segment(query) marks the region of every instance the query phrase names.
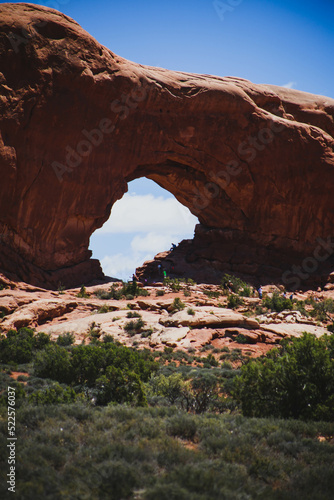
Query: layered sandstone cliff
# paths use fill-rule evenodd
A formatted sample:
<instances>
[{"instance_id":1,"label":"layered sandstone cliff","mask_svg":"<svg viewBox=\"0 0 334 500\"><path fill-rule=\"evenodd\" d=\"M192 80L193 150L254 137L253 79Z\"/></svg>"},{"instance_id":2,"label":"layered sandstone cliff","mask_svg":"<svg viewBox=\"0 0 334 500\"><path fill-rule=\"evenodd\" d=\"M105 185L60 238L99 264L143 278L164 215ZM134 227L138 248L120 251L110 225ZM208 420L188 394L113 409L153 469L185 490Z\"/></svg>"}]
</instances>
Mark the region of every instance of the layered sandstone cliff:
<instances>
[{"instance_id":1,"label":"layered sandstone cliff","mask_svg":"<svg viewBox=\"0 0 334 500\"><path fill-rule=\"evenodd\" d=\"M1 4L0 12L0 268L26 281L52 287L61 282L66 285L79 283L103 276L99 263L90 259L89 238L108 219L112 206L127 190L127 182L142 176L152 179L172 193L198 217L200 225L194 241L184 252L185 263L206 266L213 275L221 273L226 262L251 266L256 255L260 264L285 270L293 262L312 256L319 246L319 238L330 243L333 232L334 199L332 192L334 181L334 99L268 85L256 85L242 79L175 72L136 64L123 59L98 43L73 20L54 10L30 4Z\"/></svg>"}]
</instances>

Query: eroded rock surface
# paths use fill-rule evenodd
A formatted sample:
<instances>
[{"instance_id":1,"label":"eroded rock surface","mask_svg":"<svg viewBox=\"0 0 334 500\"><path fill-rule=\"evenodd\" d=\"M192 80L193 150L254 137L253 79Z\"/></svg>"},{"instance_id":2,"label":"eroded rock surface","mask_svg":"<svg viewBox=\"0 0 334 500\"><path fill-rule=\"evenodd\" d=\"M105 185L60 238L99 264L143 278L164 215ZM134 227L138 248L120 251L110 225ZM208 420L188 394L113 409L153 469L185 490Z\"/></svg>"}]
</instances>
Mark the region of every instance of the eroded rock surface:
<instances>
[{"instance_id":1,"label":"eroded rock surface","mask_svg":"<svg viewBox=\"0 0 334 500\"><path fill-rule=\"evenodd\" d=\"M127 190L127 182L146 175L171 192L199 218L199 224L194 241L183 244L179 258L183 265L214 282L226 268L251 274L274 268L285 269L293 262L314 254L320 237L326 241L332 237L334 202L332 191L334 183L334 99L268 85L256 85L240 78L208 76L177 72L135 64L116 55L96 41L73 20L54 10L30 4L1 4L0 9L0 194L0 268L28 282L51 287L81 283L103 275L98 261L90 260L89 236L108 219L112 206ZM320 250L319 265L325 252Z\"/></svg>"},{"instance_id":2,"label":"eroded rock surface","mask_svg":"<svg viewBox=\"0 0 334 500\"><path fill-rule=\"evenodd\" d=\"M190 285L177 292L172 291L168 286L146 287L149 296L129 299L100 299L102 290L105 294L110 288L109 284L87 287L87 297L79 297L79 288L57 293L49 290L33 289L31 285L16 284L16 288L0 290L0 335L6 335L9 330L27 327L49 334L54 341L61 335L69 333L74 334L75 344L88 343L95 339L103 340L106 335L111 335L114 339L126 345L140 349L163 350L167 347L175 348L205 358L210 348L216 360L220 362L222 353L231 352L236 349L246 355L259 356L276 346L284 337L300 337L304 331L320 336L328 333L327 323L334 320L333 313L327 322L320 323L309 315L303 315L298 311L284 311L255 317L255 308L261 306L262 302L259 298L244 298L244 304L236 310L227 309L228 297L221 294L221 288L213 285ZM318 300L333 298L333 291L315 293ZM298 293L297 300L304 300L313 296L313 292ZM213 292L220 293L219 297L210 299L205 294L209 287ZM177 297L181 302L182 310L178 311L171 307ZM265 286L264 293L272 294L271 287ZM157 291L164 292L164 297L157 296ZM139 320L139 328L134 327ZM115 286L121 287L121 282ZM309 311L313 308L308 305Z\"/></svg>"}]
</instances>

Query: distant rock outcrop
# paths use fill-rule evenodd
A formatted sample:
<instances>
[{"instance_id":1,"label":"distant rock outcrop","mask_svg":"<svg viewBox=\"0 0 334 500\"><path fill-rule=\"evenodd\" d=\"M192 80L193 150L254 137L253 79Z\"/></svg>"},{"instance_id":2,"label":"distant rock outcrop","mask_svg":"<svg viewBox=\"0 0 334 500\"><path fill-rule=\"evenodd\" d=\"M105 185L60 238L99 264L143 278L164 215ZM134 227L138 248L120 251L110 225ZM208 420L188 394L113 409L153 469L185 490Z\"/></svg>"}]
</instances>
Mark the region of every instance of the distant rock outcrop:
<instances>
[{"instance_id":1,"label":"distant rock outcrop","mask_svg":"<svg viewBox=\"0 0 334 500\"><path fill-rule=\"evenodd\" d=\"M128 181L146 176L173 193L200 221L194 240L183 245L184 262L215 282L225 269L258 274L262 268L287 270L292 263L309 257L307 268L316 272L328 253L319 242L331 247L333 232L334 197L332 192L334 184L334 99L268 85L256 85L239 78L189 74L135 64L119 57L98 43L73 20L54 10L30 4L1 4L0 9L0 194L0 268L28 282L51 287L80 283L103 276L99 263L90 259L89 238L108 219L112 206L126 192Z\"/></svg>"}]
</instances>

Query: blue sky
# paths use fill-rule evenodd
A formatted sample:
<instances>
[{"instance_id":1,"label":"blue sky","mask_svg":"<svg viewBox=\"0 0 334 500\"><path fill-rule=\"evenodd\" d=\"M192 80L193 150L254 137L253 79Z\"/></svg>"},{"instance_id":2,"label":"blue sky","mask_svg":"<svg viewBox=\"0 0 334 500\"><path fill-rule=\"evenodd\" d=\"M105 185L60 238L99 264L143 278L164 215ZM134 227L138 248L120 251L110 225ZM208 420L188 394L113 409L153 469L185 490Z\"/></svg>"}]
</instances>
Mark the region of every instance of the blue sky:
<instances>
[{"instance_id":1,"label":"blue sky","mask_svg":"<svg viewBox=\"0 0 334 500\"><path fill-rule=\"evenodd\" d=\"M334 0L196 0L140 1L128 0L122 1L48 0L35 2L61 11L73 18L96 39L117 54L138 63L162 67L169 69L223 76L237 76L259 83L282 85L313 93L334 97ZM129 191L114 207L109 221L91 237L90 247L93 251L93 256L100 259L106 274L128 279L135 267L158 252L169 248L172 241L176 243L182 239L192 237L196 219L169 194L151 181L140 179L129 184ZM136 225L132 223L134 213L142 214Z\"/></svg>"}]
</instances>

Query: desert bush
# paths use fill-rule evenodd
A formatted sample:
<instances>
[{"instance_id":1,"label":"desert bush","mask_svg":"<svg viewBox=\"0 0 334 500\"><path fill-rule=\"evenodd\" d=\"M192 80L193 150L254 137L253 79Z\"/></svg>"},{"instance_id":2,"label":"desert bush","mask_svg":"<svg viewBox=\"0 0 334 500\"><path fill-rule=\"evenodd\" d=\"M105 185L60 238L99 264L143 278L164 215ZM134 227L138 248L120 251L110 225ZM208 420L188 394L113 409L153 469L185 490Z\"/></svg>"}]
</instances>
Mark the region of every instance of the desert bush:
<instances>
[{"instance_id":1,"label":"desert bush","mask_svg":"<svg viewBox=\"0 0 334 500\"><path fill-rule=\"evenodd\" d=\"M140 287L136 281L130 281L132 282L124 283L120 291L121 295L126 297L131 296L132 296L132 298L139 296L148 296L149 292L146 290Z\"/></svg>"},{"instance_id":2,"label":"desert bush","mask_svg":"<svg viewBox=\"0 0 334 500\"><path fill-rule=\"evenodd\" d=\"M63 383L67 383L71 381L70 378L71 367L70 354L66 349L55 344L47 345L44 351L38 352L34 360L34 372L35 376L43 378L49 378Z\"/></svg>"},{"instance_id":3,"label":"desert bush","mask_svg":"<svg viewBox=\"0 0 334 500\"><path fill-rule=\"evenodd\" d=\"M221 288L226 291L230 290L230 291L235 293L236 294L247 297L250 297L252 293L252 289L251 285L250 285L239 278L232 275L226 274L225 274L222 279L221 284Z\"/></svg>"},{"instance_id":4,"label":"desert bush","mask_svg":"<svg viewBox=\"0 0 334 500\"><path fill-rule=\"evenodd\" d=\"M64 347L74 344L75 340L75 336L73 333L67 332L63 334L61 334L59 335L56 341L57 344Z\"/></svg>"},{"instance_id":5,"label":"desert bush","mask_svg":"<svg viewBox=\"0 0 334 500\"><path fill-rule=\"evenodd\" d=\"M38 350L43 349L46 345L50 343L50 337L43 333L35 334L34 330L27 328L22 328L17 331L13 330L8 331L7 336L0 336L0 362L9 364L10 363L27 363L31 361L35 352Z\"/></svg>"},{"instance_id":6,"label":"desert bush","mask_svg":"<svg viewBox=\"0 0 334 500\"><path fill-rule=\"evenodd\" d=\"M99 314L102 314L114 311L115 309L115 307L107 305L106 303L105 305L104 305L97 310L98 315Z\"/></svg>"},{"instance_id":7,"label":"desert bush","mask_svg":"<svg viewBox=\"0 0 334 500\"><path fill-rule=\"evenodd\" d=\"M282 418L298 418L308 420L330 420L334 418L334 340L328 337L317 338L305 332L302 337L282 341L281 348L270 351L265 357L250 361L241 367L241 376L235 378L235 388L233 394L241 405L243 414L247 416L274 416Z\"/></svg>"},{"instance_id":8,"label":"desert bush","mask_svg":"<svg viewBox=\"0 0 334 500\"><path fill-rule=\"evenodd\" d=\"M159 367L154 363L153 358L148 351L135 351L112 341L87 345L73 346L70 351L55 344L50 345L43 351L38 353L34 361L34 375L43 378L49 378L58 382L71 384L74 386L80 386L95 387L97 379L106 374L108 368L113 366L122 371L126 372L130 370L139 376L140 380L147 381L152 373Z\"/></svg>"},{"instance_id":9,"label":"desert bush","mask_svg":"<svg viewBox=\"0 0 334 500\"><path fill-rule=\"evenodd\" d=\"M334 322L331 322L333 323L327 326L327 330L332 333L334 333Z\"/></svg>"},{"instance_id":10,"label":"desert bush","mask_svg":"<svg viewBox=\"0 0 334 500\"><path fill-rule=\"evenodd\" d=\"M234 309L238 307L243 304L243 300L242 299L239 295L231 294L230 296L229 294L227 305L228 308Z\"/></svg>"},{"instance_id":11,"label":"desert bush","mask_svg":"<svg viewBox=\"0 0 334 500\"><path fill-rule=\"evenodd\" d=\"M134 311L128 311L126 317L129 318L141 318L142 316L138 312Z\"/></svg>"},{"instance_id":12,"label":"desert bush","mask_svg":"<svg viewBox=\"0 0 334 500\"><path fill-rule=\"evenodd\" d=\"M188 315L190 315L194 316L195 314L195 313L194 309L190 308L188 308L187 311Z\"/></svg>"},{"instance_id":13,"label":"desert bush","mask_svg":"<svg viewBox=\"0 0 334 500\"><path fill-rule=\"evenodd\" d=\"M236 342L240 344L247 344L248 342L247 338L242 334L238 334L235 339L235 343Z\"/></svg>"},{"instance_id":14,"label":"desert bush","mask_svg":"<svg viewBox=\"0 0 334 500\"><path fill-rule=\"evenodd\" d=\"M246 418L240 415L209 413L198 415L185 414L172 407L133 408L129 405L114 405L106 407L90 407L79 403L63 405L23 405L18 409L17 420L25 424L17 427L20 443L20 460L17 465L17 488L20 497L29 499L80 498L114 498L118 500L134 498L153 500L187 499L192 500L294 499L298 500L329 499L332 495L334 450L330 442L334 432L333 423L309 423L293 420ZM7 485L2 481L0 493L2 498L7 498ZM5 454L0 460L1 466L6 469ZM1 429L6 434L6 421L4 417Z\"/></svg>"},{"instance_id":15,"label":"desert bush","mask_svg":"<svg viewBox=\"0 0 334 500\"><path fill-rule=\"evenodd\" d=\"M172 312L180 311L181 310L185 308L185 304L183 303L179 297L176 297L173 301L172 305L171 306Z\"/></svg>"},{"instance_id":16,"label":"desert bush","mask_svg":"<svg viewBox=\"0 0 334 500\"><path fill-rule=\"evenodd\" d=\"M111 401L119 403L129 402L140 406L147 404L147 403L142 383L138 374L132 371L118 368L114 366L107 367L105 375L104 375L97 379L96 383L97 387L97 398L96 403L99 405L105 405Z\"/></svg>"},{"instance_id":17,"label":"desert bush","mask_svg":"<svg viewBox=\"0 0 334 500\"><path fill-rule=\"evenodd\" d=\"M260 305L256 305L255 310L255 315L260 315L264 314L265 311L264 310L262 306Z\"/></svg>"},{"instance_id":18,"label":"desert bush","mask_svg":"<svg viewBox=\"0 0 334 500\"><path fill-rule=\"evenodd\" d=\"M89 326L87 333L88 337L92 343L93 343L99 340L102 334L101 325L93 321Z\"/></svg>"},{"instance_id":19,"label":"desert bush","mask_svg":"<svg viewBox=\"0 0 334 500\"><path fill-rule=\"evenodd\" d=\"M182 286L181 280L180 280L176 278L172 279L168 277L165 277L163 283L164 285L169 287L172 291L176 292L181 290Z\"/></svg>"},{"instance_id":20,"label":"desert bush","mask_svg":"<svg viewBox=\"0 0 334 500\"><path fill-rule=\"evenodd\" d=\"M80 290L77 295L78 298L88 298L89 296L89 294L88 294L84 285L82 285Z\"/></svg>"},{"instance_id":21,"label":"desert bush","mask_svg":"<svg viewBox=\"0 0 334 500\"><path fill-rule=\"evenodd\" d=\"M30 404L39 405L67 404L75 402L77 398L77 395L72 387L63 387L58 384L53 384L51 387L45 390L41 390L34 392L30 395L28 400ZM83 396L80 397L83 398Z\"/></svg>"},{"instance_id":22,"label":"desert bush","mask_svg":"<svg viewBox=\"0 0 334 500\"><path fill-rule=\"evenodd\" d=\"M197 424L194 416L187 414L182 413L172 417L167 420L166 430L168 435L175 436L185 439L194 440L197 430Z\"/></svg>"},{"instance_id":23,"label":"desert bush","mask_svg":"<svg viewBox=\"0 0 334 500\"><path fill-rule=\"evenodd\" d=\"M285 298L276 291L274 291L271 297L267 295L263 300L262 303L263 306L272 311L280 312L284 310L292 310L293 308L293 303L291 299Z\"/></svg>"},{"instance_id":24,"label":"desert bush","mask_svg":"<svg viewBox=\"0 0 334 500\"><path fill-rule=\"evenodd\" d=\"M203 293L210 298L218 298L220 297L220 293L219 291L203 290Z\"/></svg>"},{"instance_id":25,"label":"desert bush","mask_svg":"<svg viewBox=\"0 0 334 500\"><path fill-rule=\"evenodd\" d=\"M184 387L184 383L182 375L178 373L175 373L167 377L162 374L150 378L149 385L151 390L153 394L157 395L161 395L165 397L171 405L175 404L182 396L182 390Z\"/></svg>"},{"instance_id":26,"label":"desert bush","mask_svg":"<svg viewBox=\"0 0 334 500\"><path fill-rule=\"evenodd\" d=\"M152 327L142 330L141 335L142 338L147 338L151 336L154 331Z\"/></svg>"},{"instance_id":27,"label":"desert bush","mask_svg":"<svg viewBox=\"0 0 334 500\"><path fill-rule=\"evenodd\" d=\"M203 359L203 362L208 364L210 368L212 366L216 367L219 366L219 362L217 361L213 355L213 354L209 353L207 357Z\"/></svg>"},{"instance_id":28,"label":"desert bush","mask_svg":"<svg viewBox=\"0 0 334 500\"><path fill-rule=\"evenodd\" d=\"M159 290L156 290L156 296L161 296L165 295L165 291L161 289L157 289Z\"/></svg>"},{"instance_id":29,"label":"desert bush","mask_svg":"<svg viewBox=\"0 0 334 500\"><path fill-rule=\"evenodd\" d=\"M132 320L125 323L124 328L125 331L131 336L133 336L137 334L142 332L145 325L145 323L142 319L141 317L136 320L137 321Z\"/></svg>"},{"instance_id":30,"label":"desert bush","mask_svg":"<svg viewBox=\"0 0 334 500\"><path fill-rule=\"evenodd\" d=\"M331 320L329 313L333 313L334 311L334 300L329 298L322 301L318 302L313 301L313 309L310 313L312 317L314 317L319 321L326 321Z\"/></svg>"}]
</instances>

